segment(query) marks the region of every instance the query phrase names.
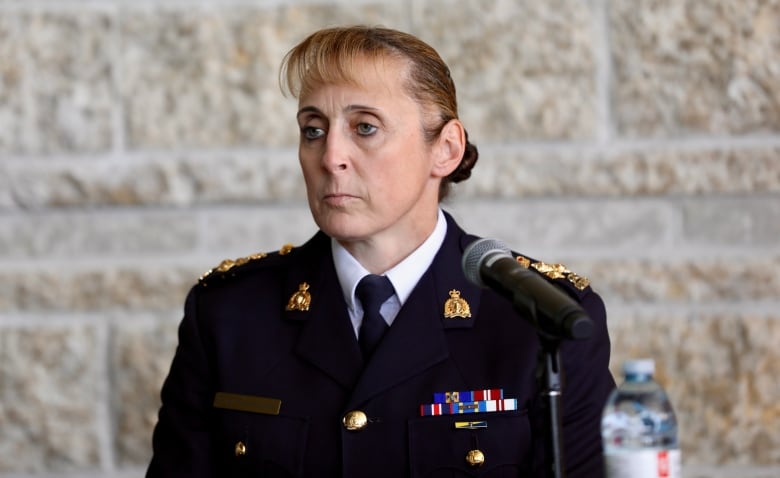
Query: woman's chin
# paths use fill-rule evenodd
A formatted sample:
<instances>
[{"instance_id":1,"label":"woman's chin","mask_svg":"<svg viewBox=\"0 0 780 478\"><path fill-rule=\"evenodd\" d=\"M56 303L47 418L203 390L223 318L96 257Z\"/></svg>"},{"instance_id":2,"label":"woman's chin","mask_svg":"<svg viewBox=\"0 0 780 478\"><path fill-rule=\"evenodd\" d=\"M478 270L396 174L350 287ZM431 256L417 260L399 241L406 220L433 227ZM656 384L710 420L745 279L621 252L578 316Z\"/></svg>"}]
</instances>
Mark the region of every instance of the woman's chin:
<instances>
[{"instance_id":1,"label":"woman's chin","mask_svg":"<svg viewBox=\"0 0 780 478\"><path fill-rule=\"evenodd\" d=\"M358 218L350 217L344 214L331 214L326 217L314 219L320 229L329 236L339 241L352 241L364 237L367 233L366 221Z\"/></svg>"}]
</instances>

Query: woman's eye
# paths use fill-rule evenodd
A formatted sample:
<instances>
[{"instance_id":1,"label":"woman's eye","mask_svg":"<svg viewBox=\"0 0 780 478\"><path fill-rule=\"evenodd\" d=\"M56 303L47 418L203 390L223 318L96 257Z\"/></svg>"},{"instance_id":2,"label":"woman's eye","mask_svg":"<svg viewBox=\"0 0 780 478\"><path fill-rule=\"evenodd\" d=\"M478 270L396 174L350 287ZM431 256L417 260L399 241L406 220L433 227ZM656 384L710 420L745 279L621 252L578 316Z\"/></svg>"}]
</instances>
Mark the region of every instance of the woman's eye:
<instances>
[{"instance_id":1,"label":"woman's eye","mask_svg":"<svg viewBox=\"0 0 780 478\"><path fill-rule=\"evenodd\" d=\"M306 126L301 128L301 133L304 138L308 140L313 140L322 137L324 133L323 129L314 127L310 127Z\"/></svg>"},{"instance_id":2,"label":"woman's eye","mask_svg":"<svg viewBox=\"0 0 780 478\"><path fill-rule=\"evenodd\" d=\"M376 127L370 124L366 123L359 123L357 126L357 130L358 134L363 135L369 135L374 133L377 129Z\"/></svg>"}]
</instances>

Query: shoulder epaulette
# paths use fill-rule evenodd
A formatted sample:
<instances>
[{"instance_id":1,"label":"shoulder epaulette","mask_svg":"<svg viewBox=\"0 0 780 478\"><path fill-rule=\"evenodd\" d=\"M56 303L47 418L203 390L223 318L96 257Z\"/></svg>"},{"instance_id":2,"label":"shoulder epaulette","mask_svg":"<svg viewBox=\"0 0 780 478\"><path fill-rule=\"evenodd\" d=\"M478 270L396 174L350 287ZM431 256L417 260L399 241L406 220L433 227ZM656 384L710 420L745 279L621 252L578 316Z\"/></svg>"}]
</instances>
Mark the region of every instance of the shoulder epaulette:
<instances>
[{"instance_id":1,"label":"shoulder epaulette","mask_svg":"<svg viewBox=\"0 0 780 478\"><path fill-rule=\"evenodd\" d=\"M521 255L516 255L516 259L519 264L526 268L532 268L548 278L552 280L563 279L569 281L578 291L583 291L590 285L590 281L587 277L581 276L571 271L562 264L549 264L542 262L534 261Z\"/></svg>"},{"instance_id":2,"label":"shoulder epaulette","mask_svg":"<svg viewBox=\"0 0 780 478\"><path fill-rule=\"evenodd\" d=\"M270 253L262 252L257 253L235 259L226 259L222 261L215 267L210 269L200 276L199 282L205 286L208 281L216 277L223 277L229 272L235 272L237 268L242 267L246 265L275 255L282 256L289 254L295 247L291 244L286 244L277 251Z\"/></svg>"}]
</instances>

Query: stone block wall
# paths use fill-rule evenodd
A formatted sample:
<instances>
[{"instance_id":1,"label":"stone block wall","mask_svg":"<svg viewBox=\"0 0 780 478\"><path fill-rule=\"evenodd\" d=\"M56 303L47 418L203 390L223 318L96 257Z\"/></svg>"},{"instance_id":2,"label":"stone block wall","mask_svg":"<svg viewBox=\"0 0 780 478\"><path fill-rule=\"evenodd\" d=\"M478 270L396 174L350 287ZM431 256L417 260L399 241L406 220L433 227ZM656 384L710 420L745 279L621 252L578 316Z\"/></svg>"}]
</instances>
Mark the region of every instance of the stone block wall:
<instances>
[{"instance_id":1,"label":"stone block wall","mask_svg":"<svg viewBox=\"0 0 780 478\"><path fill-rule=\"evenodd\" d=\"M560 262L588 277L607 302L613 346L613 372L628 357L651 356L680 416L685 477L760 478L780 475L780 151L780 3L776 0L483 0L321 1L177 0L0 0L0 477L141 477L150 455L150 433L156 418L159 388L172 358L184 295L200 274L223 259L302 242L315 231L306 206L296 158L295 104L278 92L276 71L283 54L307 33L322 26L350 23L381 24L413 32L437 47L450 65L458 87L462 119L482 155L472 179L457 188L447 208L472 231L504 240L517 250L548 262Z\"/></svg>"}]
</instances>

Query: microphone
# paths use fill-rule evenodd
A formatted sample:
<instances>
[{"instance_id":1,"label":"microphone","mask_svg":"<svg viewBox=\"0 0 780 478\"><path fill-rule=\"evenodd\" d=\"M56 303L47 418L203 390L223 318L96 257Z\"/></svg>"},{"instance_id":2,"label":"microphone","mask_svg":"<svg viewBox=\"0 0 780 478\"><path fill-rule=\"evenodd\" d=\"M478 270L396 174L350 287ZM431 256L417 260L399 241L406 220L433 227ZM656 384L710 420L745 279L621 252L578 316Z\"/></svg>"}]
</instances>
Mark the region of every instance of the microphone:
<instances>
[{"instance_id":1,"label":"microphone","mask_svg":"<svg viewBox=\"0 0 780 478\"><path fill-rule=\"evenodd\" d=\"M538 331L552 338L569 339L585 339L591 336L593 323L581 306L557 287L550 283L535 272L520 265L512 255L510 249L502 242L492 239L480 239L469 245L464 252L462 259L462 269L467 279L478 286L491 289L513 302L514 308L530 321Z\"/></svg>"}]
</instances>

